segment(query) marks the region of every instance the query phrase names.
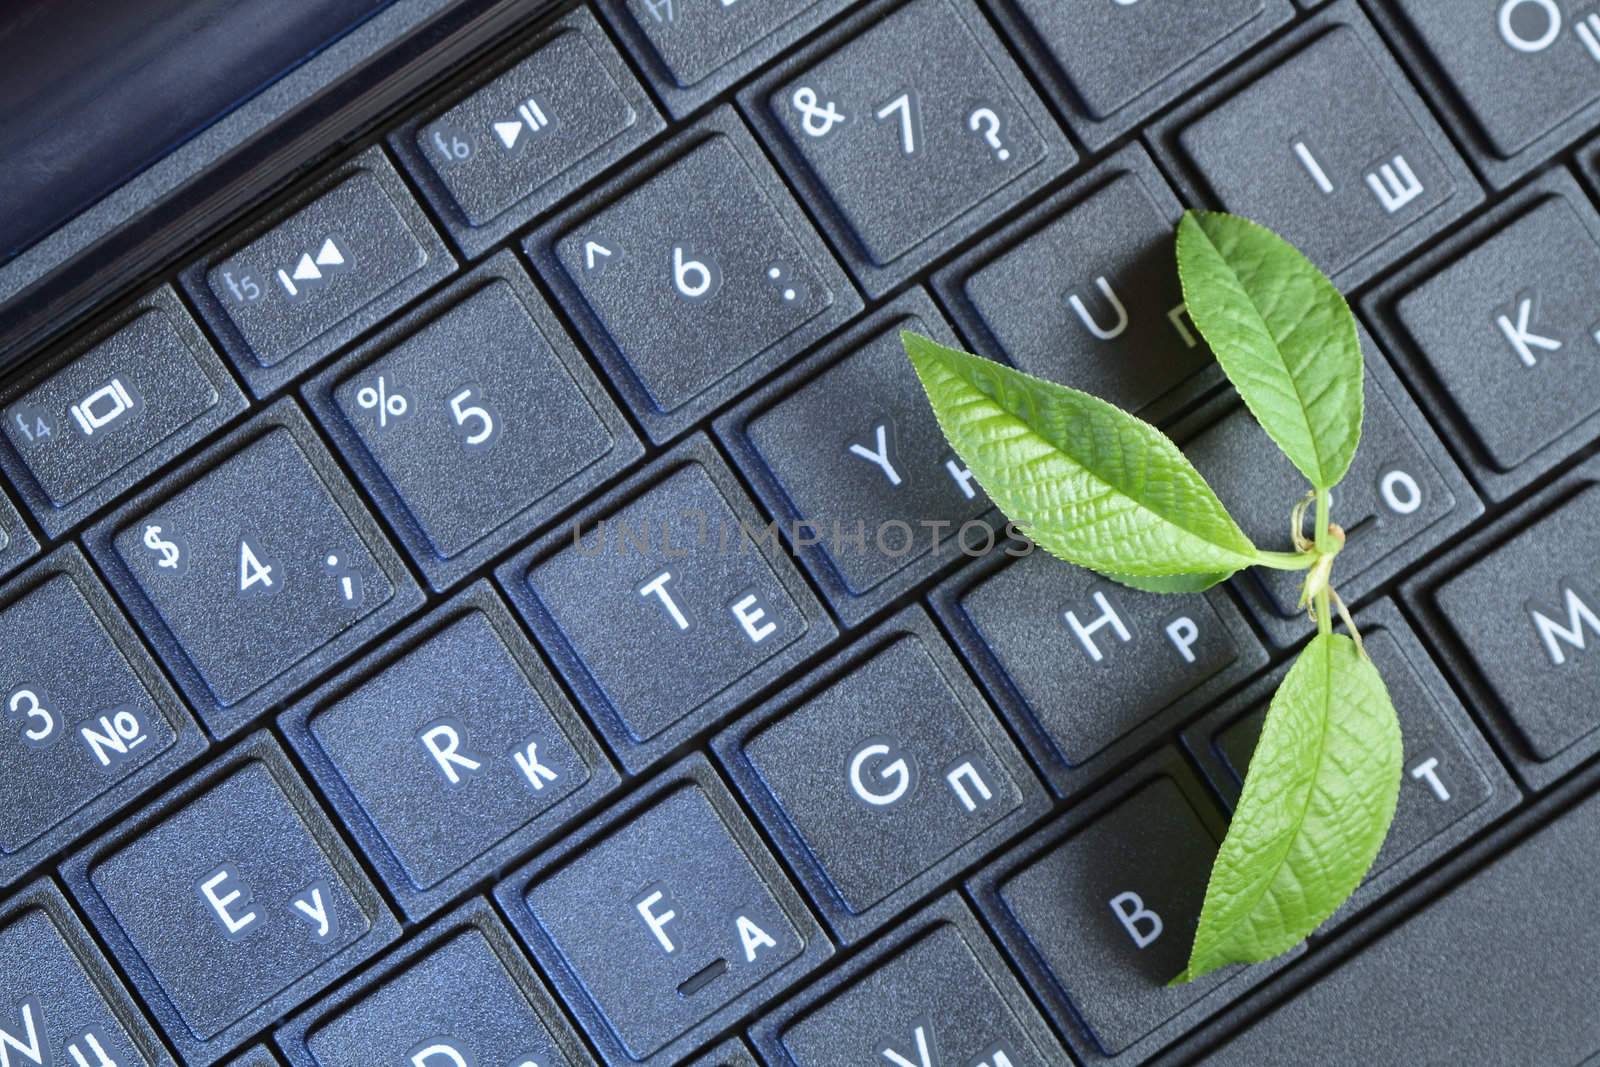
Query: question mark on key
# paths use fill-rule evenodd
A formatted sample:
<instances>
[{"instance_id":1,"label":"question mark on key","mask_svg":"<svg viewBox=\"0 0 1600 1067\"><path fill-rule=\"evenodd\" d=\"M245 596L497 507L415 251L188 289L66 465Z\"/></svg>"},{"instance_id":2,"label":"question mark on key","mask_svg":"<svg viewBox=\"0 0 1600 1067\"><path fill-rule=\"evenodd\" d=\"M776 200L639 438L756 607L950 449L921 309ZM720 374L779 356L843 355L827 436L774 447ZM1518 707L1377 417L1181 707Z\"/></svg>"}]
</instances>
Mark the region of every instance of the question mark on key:
<instances>
[{"instance_id":1,"label":"question mark on key","mask_svg":"<svg viewBox=\"0 0 1600 1067\"><path fill-rule=\"evenodd\" d=\"M968 125L971 131L981 133L984 139L994 152L995 156L999 161L1004 162L1010 158L1010 151L1003 146L1000 136L1002 125L1000 118L995 112L987 108L979 108L970 115Z\"/></svg>"}]
</instances>

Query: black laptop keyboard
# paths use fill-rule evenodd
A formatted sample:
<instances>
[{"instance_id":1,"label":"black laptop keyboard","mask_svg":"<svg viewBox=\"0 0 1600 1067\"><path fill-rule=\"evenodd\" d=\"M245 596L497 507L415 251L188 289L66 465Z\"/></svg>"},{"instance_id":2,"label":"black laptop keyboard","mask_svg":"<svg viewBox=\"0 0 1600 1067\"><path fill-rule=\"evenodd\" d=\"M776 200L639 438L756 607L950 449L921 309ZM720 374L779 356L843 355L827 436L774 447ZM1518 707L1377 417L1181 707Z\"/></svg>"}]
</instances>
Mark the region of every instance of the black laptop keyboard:
<instances>
[{"instance_id":1,"label":"black laptop keyboard","mask_svg":"<svg viewBox=\"0 0 1600 1067\"><path fill-rule=\"evenodd\" d=\"M1091 1L599 0L565 8L236 226L152 292L112 309L0 386L0 1066L574 1067L591 1063L1046 1067L1063 1064L1594 1063L1600 725L1600 220L1599 216L1600 11L1568 0ZM1338 502L1351 536L1342 575L1405 727L1405 771L1394 829L1365 886L1308 944L1285 959L1177 987L1211 864L1275 683L1306 629L1289 586L1248 576L1200 595L1144 596L995 538L1004 522L941 438L897 341L910 328L1091 390L1169 426L1254 538L1280 540L1295 472L1261 443L1186 319L1171 260L1171 228L1186 204L1244 212L1290 236L1349 292L1364 321L1369 385L1364 447Z\"/></svg>"}]
</instances>

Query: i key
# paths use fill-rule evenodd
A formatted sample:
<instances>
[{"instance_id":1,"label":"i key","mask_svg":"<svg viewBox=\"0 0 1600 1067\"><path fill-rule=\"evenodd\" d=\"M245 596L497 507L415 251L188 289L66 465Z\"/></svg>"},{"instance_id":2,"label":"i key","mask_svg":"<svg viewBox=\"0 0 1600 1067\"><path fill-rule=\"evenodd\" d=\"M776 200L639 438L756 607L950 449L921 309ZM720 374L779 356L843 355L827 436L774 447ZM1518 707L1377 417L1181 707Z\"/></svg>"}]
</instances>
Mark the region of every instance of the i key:
<instances>
[{"instance_id":1,"label":"i key","mask_svg":"<svg viewBox=\"0 0 1600 1067\"><path fill-rule=\"evenodd\" d=\"M176 1067L172 1060L54 884L45 879L25 889L0 908L0 957L12 964L0 971L0 1064L18 1067Z\"/></svg>"},{"instance_id":2,"label":"i key","mask_svg":"<svg viewBox=\"0 0 1600 1067\"><path fill-rule=\"evenodd\" d=\"M221 736L237 729L265 707L320 671L325 663L421 603L421 593L294 404L286 399L94 528L88 538L99 561L213 733Z\"/></svg>"},{"instance_id":3,"label":"i key","mask_svg":"<svg viewBox=\"0 0 1600 1067\"><path fill-rule=\"evenodd\" d=\"M831 1067L838 1064L880 1064L889 1067L955 1067L1044 1067L1069 1061L970 911L957 895L948 895L916 914L865 953L810 987L756 1025L752 1034L769 1062L790 1067Z\"/></svg>"},{"instance_id":4,"label":"i key","mask_svg":"<svg viewBox=\"0 0 1600 1067\"><path fill-rule=\"evenodd\" d=\"M16 880L28 869L100 821L148 785L206 747L202 734L76 549L68 545L0 590L0 751L0 764L5 770L6 803L0 815L0 889Z\"/></svg>"},{"instance_id":5,"label":"i key","mask_svg":"<svg viewBox=\"0 0 1600 1067\"><path fill-rule=\"evenodd\" d=\"M740 98L818 209L837 245L848 246L850 264L869 293L877 297L1075 162L1075 154L1003 47L971 5L944 0L913 0L898 6L879 4Z\"/></svg>"},{"instance_id":6,"label":"i key","mask_svg":"<svg viewBox=\"0 0 1600 1067\"><path fill-rule=\"evenodd\" d=\"M691 439L566 527L500 569L498 578L630 772L636 772L834 638L836 630L779 546L777 532L760 521L705 437Z\"/></svg>"},{"instance_id":7,"label":"i key","mask_svg":"<svg viewBox=\"0 0 1600 1067\"><path fill-rule=\"evenodd\" d=\"M608 818L512 876L497 889L497 899L609 1064L667 1065L794 983L831 956L832 947L705 759L695 755L631 798Z\"/></svg>"},{"instance_id":8,"label":"i key","mask_svg":"<svg viewBox=\"0 0 1600 1067\"><path fill-rule=\"evenodd\" d=\"M525 246L575 315L577 325L657 443L676 436L707 411L854 315L862 307L859 298L732 111L724 108L696 125L639 169L649 177L633 188L616 182L531 237Z\"/></svg>"},{"instance_id":9,"label":"i key","mask_svg":"<svg viewBox=\"0 0 1600 1067\"><path fill-rule=\"evenodd\" d=\"M209 1065L397 938L400 928L270 734L254 734L219 761L69 860L62 871L69 887L187 1063Z\"/></svg>"}]
</instances>

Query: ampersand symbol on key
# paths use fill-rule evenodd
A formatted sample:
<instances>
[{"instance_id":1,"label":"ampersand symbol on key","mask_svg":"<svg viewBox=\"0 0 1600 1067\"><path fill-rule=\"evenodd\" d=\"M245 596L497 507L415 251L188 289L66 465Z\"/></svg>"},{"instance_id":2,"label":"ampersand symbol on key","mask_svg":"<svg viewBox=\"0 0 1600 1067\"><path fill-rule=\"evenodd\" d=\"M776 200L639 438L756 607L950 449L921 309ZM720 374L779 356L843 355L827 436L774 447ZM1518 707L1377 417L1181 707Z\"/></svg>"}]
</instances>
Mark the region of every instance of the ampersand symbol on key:
<instances>
[{"instance_id":1,"label":"ampersand symbol on key","mask_svg":"<svg viewBox=\"0 0 1600 1067\"><path fill-rule=\"evenodd\" d=\"M835 125L846 120L846 115L837 110L833 101L819 105L819 96L811 87L801 87L795 91L792 97L793 106L801 113L803 130L809 136L819 138L829 134Z\"/></svg>"}]
</instances>

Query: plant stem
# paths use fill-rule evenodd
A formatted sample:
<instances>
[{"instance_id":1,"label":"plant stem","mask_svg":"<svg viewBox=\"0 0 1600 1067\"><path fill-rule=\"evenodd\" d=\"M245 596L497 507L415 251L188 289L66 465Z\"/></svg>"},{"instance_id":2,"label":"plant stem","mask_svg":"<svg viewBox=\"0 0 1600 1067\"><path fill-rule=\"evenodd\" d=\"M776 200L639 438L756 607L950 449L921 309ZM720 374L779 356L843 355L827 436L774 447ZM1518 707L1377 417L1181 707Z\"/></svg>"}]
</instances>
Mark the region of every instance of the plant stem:
<instances>
[{"instance_id":1,"label":"plant stem","mask_svg":"<svg viewBox=\"0 0 1600 1067\"><path fill-rule=\"evenodd\" d=\"M1331 493L1326 489L1319 489L1316 494L1315 535L1316 554L1320 557L1328 554L1334 550L1330 529ZM1319 634L1325 636L1332 634L1331 598L1329 584L1325 579L1316 594L1315 607Z\"/></svg>"},{"instance_id":2,"label":"plant stem","mask_svg":"<svg viewBox=\"0 0 1600 1067\"><path fill-rule=\"evenodd\" d=\"M1304 571L1314 565L1318 557L1315 552L1274 552L1257 550L1256 564L1271 569L1287 571Z\"/></svg>"}]
</instances>

